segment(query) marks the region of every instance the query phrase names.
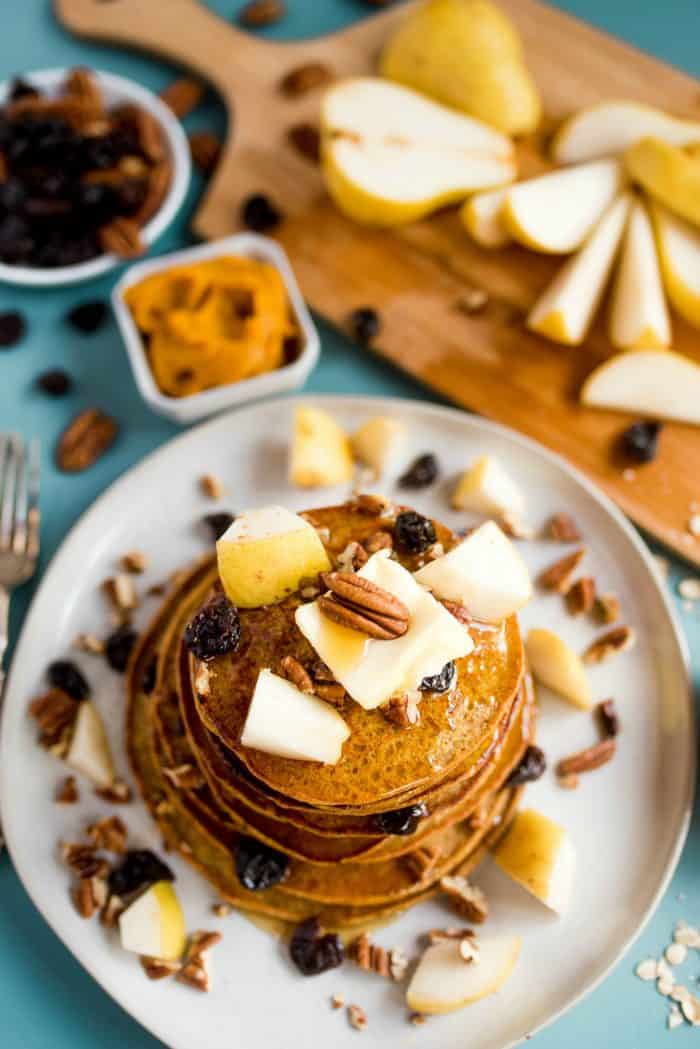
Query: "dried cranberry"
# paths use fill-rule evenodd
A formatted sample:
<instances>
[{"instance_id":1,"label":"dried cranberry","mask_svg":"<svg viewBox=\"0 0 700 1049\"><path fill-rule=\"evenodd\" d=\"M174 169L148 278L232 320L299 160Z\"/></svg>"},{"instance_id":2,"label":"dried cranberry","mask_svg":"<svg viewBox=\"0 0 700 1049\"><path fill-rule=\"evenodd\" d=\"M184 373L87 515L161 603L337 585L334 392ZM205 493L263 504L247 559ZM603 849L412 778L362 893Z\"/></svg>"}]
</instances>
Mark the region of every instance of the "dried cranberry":
<instances>
[{"instance_id":1,"label":"dried cranberry","mask_svg":"<svg viewBox=\"0 0 700 1049\"><path fill-rule=\"evenodd\" d=\"M283 881L288 873L290 864L289 857L258 840L251 837L242 836L238 842L235 853L235 865L238 878L242 886L250 891L261 891L276 885Z\"/></svg>"},{"instance_id":2,"label":"dried cranberry","mask_svg":"<svg viewBox=\"0 0 700 1049\"><path fill-rule=\"evenodd\" d=\"M205 661L233 651L237 648L240 639L241 629L237 609L224 594L213 598L194 616L185 629L184 640L187 647L198 658Z\"/></svg>"},{"instance_id":3,"label":"dried cranberry","mask_svg":"<svg viewBox=\"0 0 700 1049\"><path fill-rule=\"evenodd\" d=\"M402 836L409 835L415 832L419 823L428 813L425 803L421 802L400 809L376 814L373 819L376 826L383 834Z\"/></svg>"},{"instance_id":4,"label":"dried cranberry","mask_svg":"<svg viewBox=\"0 0 700 1049\"><path fill-rule=\"evenodd\" d=\"M13 346L22 339L26 330L26 322L24 317L19 311L9 311L0 314L0 348L9 348Z\"/></svg>"},{"instance_id":5,"label":"dried cranberry","mask_svg":"<svg viewBox=\"0 0 700 1049\"><path fill-rule=\"evenodd\" d=\"M420 691L431 691L437 693L445 693L452 689L455 683L457 674L456 666L453 661L449 661L443 667L441 671L437 674L423 678L418 687Z\"/></svg>"},{"instance_id":6,"label":"dried cranberry","mask_svg":"<svg viewBox=\"0 0 700 1049\"><path fill-rule=\"evenodd\" d=\"M51 663L47 669L47 676L51 685L62 690L76 700L81 701L88 697L90 693L89 684L76 664L68 660L58 660Z\"/></svg>"},{"instance_id":7,"label":"dried cranberry","mask_svg":"<svg viewBox=\"0 0 700 1049\"><path fill-rule=\"evenodd\" d=\"M350 314L349 321L350 330L354 338L361 343L368 344L379 333L381 326L379 315L372 307L361 307L356 309Z\"/></svg>"},{"instance_id":8,"label":"dried cranberry","mask_svg":"<svg viewBox=\"0 0 700 1049\"><path fill-rule=\"evenodd\" d=\"M661 422L646 420L642 420L633 424L622 433L620 441L623 454L628 458L640 463L649 463L657 456L658 440L662 427Z\"/></svg>"},{"instance_id":9,"label":"dried cranberry","mask_svg":"<svg viewBox=\"0 0 700 1049\"><path fill-rule=\"evenodd\" d=\"M338 935L333 933L323 933L318 917L311 917L304 921L295 929L290 942L290 956L295 965L304 976L317 975L340 966L344 959L345 953L343 944Z\"/></svg>"},{"instance_id":10,"label":"dried cranberry","mask_svg":"<svg viewBox=\"0 0 700 1049\"><path fill-rule=\"evenodd\" d=\"M38 97L40 93L39 90L21 77L15 77L11 83L8 98L9 101L16 101L22 98L34 97Z\"/></svg>"},{"instance_id":11,"label":"dried cranberry","mask_svg":"<svg viewBox=\"0 0 700 1049\"><path fill-rule=\"evenodd\" d=\"M426 551L436 540L436 534L435 527L432 521L414 511L402 511L396 518L394 529L395 538L398 546L406 552L416 554Z\"/></svg>"},{"instance_id":12,"label":"dried cranberry","mask_svg":"<svg viewBox=\"0 0 700 1049\"><path fill-rule=\"evenodd\" d=\"M142 680L142 688L144 693L150 694L155 686L157 674L157 657L155 655L147 665L143 673Z\"/></svg>"},{"instance_id":13,"label":"dried cranberry","mask_svg":"<svg viewBox=\"0 0 700 1049\"><path fill-rule=\"evenodd\" d=\"M110 872L108 879L109 888L111 892L119 896L126 896L143 887L162 881L174 881L175 876L171 869L151 851L144 850L128 850L122 863Z\"/></svg>"},{"instance_id":14,"label":"dried cranberry","mask_svg":"<svg viewBox=\"0 0 700 1049\"><path fill-rule=\"evenodd\" d=\"M282 215L268 197L262 194L254 194L246 199L243 203L241 211L242 221L247 228L257 232L264 232L277 226L281 221Z\"/></svg>"},{"instance_id":15,"label":"dried cranberry","mask_svg":"<svg viewBox=\"0 0 700 1049\"><path fill-rule=\"evenodd\" d=\"M105 640L105 656L110 667L116 671L122 673L126 670L130 656L138 636L136 632L127 625L122 625Z\"/></svg>"},{"instance_id":16,"label":"dried cranberry","mask_svg":"<svg viewBox=\"0 0 700 1049\"><path fill-rule=\"evenodd\" d=\"M69 375L61 369L53 369L40 374L36 380L36 387L53 397L58 397L66 395L71 391L73 383Z\"/></svg>"},{"instance_id":17,"label":"dried cranberry","mask_svg":"<svg viewBox=\"0 0 700 1049\"><path fill-rule=\"evenodd\" d=\"M618 735L620 730L620 722L615 705L614 700L609 699L598 704L596 710L601 728L602 732L604 738L612 738Z\"/></svg>"},{"instance_id":18,"label":"dried cranberry","mask_svg":"<svg viewBox=\"0 0 700 1049\"><path fill-rule=\"evenodd\" d=\"M226 511L222 511L205 515L202 519L203 523L210 529L214 540L218 540L230 526L235 519L235 515Z\"/></svg>"},{"instance_id":19,"label":"dried cranberry","mask_svg":"<svg viewBox=\"0 0 700 1049\"><path fill-rule=\"evenodd\" d=\"M432 453L426 453L417 457L403 475L399 478L398 483L400 487L416 489L426 487L433 483L439 476L439 465L436 456Z\"/></svg>"},{"instance_id":20,"label":"dried cranberry","mask_svg":"<svg viewBox=\"0 0 700 1049\"><path fill-rule=\"evenodd\" d=\"M529 745L526 750L520 762L511 774L507 782L508 786L514 787L538 780L544 773L546 769L546 759L542 750L534 745Z\"/></svg>"},{"instance_id":21,"label":"dried cranberry","mask_svg":"<svg viewBox=\"0 0 700 1049\"><path fill-rule=\"evenodd\" d=\"M67 322L78 331L87 334L94 333L104 322L107 316L107 306L105 302L100 300L95 300L82 303L70 309L66 315Z\"/></svg>"}]
</instances>

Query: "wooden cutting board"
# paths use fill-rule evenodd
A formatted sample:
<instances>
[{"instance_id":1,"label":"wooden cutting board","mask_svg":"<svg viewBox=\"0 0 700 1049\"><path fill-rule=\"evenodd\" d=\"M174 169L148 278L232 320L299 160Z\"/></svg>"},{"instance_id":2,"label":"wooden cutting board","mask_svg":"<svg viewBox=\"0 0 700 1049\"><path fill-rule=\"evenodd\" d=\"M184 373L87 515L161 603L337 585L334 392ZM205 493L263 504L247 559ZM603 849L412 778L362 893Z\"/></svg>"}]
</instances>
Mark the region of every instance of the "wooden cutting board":
<instances>
[{"instance_id":1,"label":"wooden cutting board","mask_svg":"<svg viewBox=\"0 0 700 1049\"><path fill-rule=\"evenodd\" d=\"M378 52L392 27L405 18L412 4L398 4L339 33L304 42L282 43L260 40L235 28L192 0L54 0L58 18L75 33L153 51L192 69L211 83L227 105L233 128L218 168L194 220L194 230L206 239L223 236L239 226L240 202L253 192L265 192L279 204L287 218L275 234L289 253L307 301L321 315L342 329L352 308L369 304L380 312L384 325L372 349L453 401L519 429L567 457L597 481L640 526L696 564L700 564L700 543L685 528L694 501L700 502L700 429L673 423L665 427L657 462L626 472L613 454L614 440L630 419L622 414L583 409L575 398L583 376L612 352L600 320L582 348L560 348L523 329L522 317L560 262L516 247L490 252L470 243L452 210L393 232L369 230L344 219L327 199L316 167L296 153L285 138L291 125L318 118L318 91L292 101L279 91L280 77L304 63L319 59L340 75L374 71ZM649 102L679 115L700 117L700 84L692 78L536 0L498 0L522 33L528 62L542 94L546 115L542 133L519 145L520 169L525 175L542 169L546 133L564 114L600 99L627 98ZM674 348L700 362L700 335L674 314ZM476 287L489 291L489 304L481 314L468 316L456 306L465 292Z\"/></svg>"}]
</instances>

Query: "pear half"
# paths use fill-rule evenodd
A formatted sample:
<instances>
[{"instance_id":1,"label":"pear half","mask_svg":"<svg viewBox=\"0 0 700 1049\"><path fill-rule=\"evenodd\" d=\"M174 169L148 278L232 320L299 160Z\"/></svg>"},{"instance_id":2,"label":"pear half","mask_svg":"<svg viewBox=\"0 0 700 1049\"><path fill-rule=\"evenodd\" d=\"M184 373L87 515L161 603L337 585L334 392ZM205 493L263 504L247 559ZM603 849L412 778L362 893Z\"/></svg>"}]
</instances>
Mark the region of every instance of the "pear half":
<instances>
[{"instance_id":1,"label":"pear half","mask_svg":"<svg viewBox=\"0 0 700 1049\"><path fill-rule=\"evenodd\" d=\"M621 240L630 205L630 196L624 193L609 207L582 247L562 268L535 304L527 319L527 327L550 339L568 345L579 345L585 337L601 298Z\"/></svg>"},{"instance_id":2,"label":"pear half","mask_svg":"<svg viewBox=\"0 0 700 1049\"><path fill-rule=\"evenodd\" d=\"M553 138L550 149L552 158L557 164L575 164L602 157L620 154L643 138L651 136L662 140L670 145L681 146L700 141L700 123L675 117L657 108L633 101L617 100L592 105L579 111L564 121Z\"/></svg>"},{"instance_id":3,"label":"pear half","mask_svg":"<svg viewBox=\"0 0 700 1049\"><path fill-rule=\"evenodd\" d=\"M669 351L641 350L615 356L596 368L584 383L580 396L583 403L598 408L613 409L656 418L669 419L700 426L700 366L679 354Z\"/></svg>"},{"instance_id":4,"label":"pear half","mask_svg":"<svg viewBox=\"0 0 700 1049\"><path fill-rule=\"evenodd\" d=\"M625 165L629 176L653 197L672 211L694 225L700 226L700 156L685 151L679 147L670 145L658 138L645 138L630 147L625 154Z\"/></svg>"},{"instance_id":5,"label":"pear half","mask_svg":"<svg viewBox=\"0 0 700 1049\"><path fill-rule=\"evenodd\" d=\"M426 99L411 89L377 78L366 77L341 80L326 92L321 108L322 168L328 190L340 210L356 221L375 226L391 226L413 221L448 203L461 201L472 191L506 184L516 176L512 142L505 136L478 121Z\"/></svg>"},{"instance_id":6,"label":"pear half","mask_svg":"<svg viewBox=\"0 0 700 1049\"><path fill-rule=\"evenodd\" d=\"M477 243L484 247L495 248L505 246L512 239L502 220L502 209L506 193L505 187L475 194L468 199L460 210L460 218L466 230Z\"/></svg>"},{"instance_id":7,"label":"pear half","mask_svg":"<svg viewBox=\"0 0 700 1049\"><path fill-rule=\"evenodd\" d=\"M172 883L161 881L152 885L122 912L119 918L119 928L122 948L137 954L174 962L182 956L186 943L185 921L181 906Z\"/></svg>"},{"instance_id":8,"label":"pear half","mask_svg":"<svg viewBox=\"0 0 700 1049\"><path fill-rule=\"evenodd\" d=\"M532 809L519 811L504 836L493 851L493 857L504 872L557 914L562 915L567 909L572 895L575 866L575 849L566 829Z\"/></svg>"},{"instance_id":9,"label":"pear half","mask_svg":"<svg viewBox=\"0 0 700 1049\"><path fill-rule=\"evenodd\" d=\"M512 974L521 949L521 939L513 934L477 939L478 960L466 962L460 952L460 941L452 939L436 943L426 949L412 977L406 993L406 1000L409 1008L421 1014L443 1014L457 1010L499 990Z\"/></svg>"},{"instance_id":10,"label":"pear half","mask_svg":"<svg viewBox=\"0 0 700 1049\"><path fill-rule=\"evenodd\" d=\"M665 288L674 307L692 325L700 328L700 231L676 216L661 205L652 202L651 212Z\"/></svg>"},{"instance_id":11,"label":"pear half","mask_svg":"<svg viewBox=\"0 0 700 1049\"><path fill-rule=\"evenodd\" d=\"M609 324L609 332L612 343L622 349L664 349L671 343L671 328L651 222L643 203L638 199L632 204L625 234L619 266L613 290Z\"/></svg>"},{"instance_id":12,"label":"pear half","mask_svg":"<svg viewBox=\"0 0 700 1049\"><path fill-rule=\"evenodd\" d=\"M507 190L502 210L502 221L515 240L535 250L546 253L568 253L577 249L617 194L621 183L621 166L617 160L602 160L555 171L515 184Z\"/></svg>"}]
</instances>

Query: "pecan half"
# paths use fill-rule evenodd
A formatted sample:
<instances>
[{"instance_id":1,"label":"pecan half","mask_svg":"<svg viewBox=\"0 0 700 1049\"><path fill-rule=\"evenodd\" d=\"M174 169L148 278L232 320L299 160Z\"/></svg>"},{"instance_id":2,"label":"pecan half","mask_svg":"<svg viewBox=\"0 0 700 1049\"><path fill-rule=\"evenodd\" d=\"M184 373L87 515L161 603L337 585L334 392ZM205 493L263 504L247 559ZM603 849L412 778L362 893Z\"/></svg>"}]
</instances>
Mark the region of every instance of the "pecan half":
<instances>
[{"instance_id":1,"label":"pecan half","mask_svg":"<svg viewBox=\"0 0 700 1049\"><path fill-rule=\"evenodd\" d=\"M319 610L327 617L340 624L363 633L376 640L392 640L404 635L409 627L409 612L405 605L392 594L368 580L354 573L346 572L332 572L322 574L323 582L331 592L331 596L323 596L318 599Z\"/></svg>"},{"instance_id":2,"label":"pecan half","mask_svg":"<svg viewBox=\"0 0 700 1049\"><path fill-rule=\"evenodd\" d=\"M574 581L566 594L566 606L570 614L574 616L590 612L593 608L596 596L596 587L595 580L591 577L581 577Z\"/></svg>"},{"instance_id":3,"label":"pecan half","mask_svg":"<svg viewBox=\"0 0 700 1049\"><path fill-rule=\"evenodd\" d=\"M310 694L314 693L314 684L310 675L299 661L294 656L288 655L281 660L280 667L282 675L291 682L302 692Z\"/></svg>"},{"instance_id":4,"label":"pecan half","mask_svg":"<svg viewBox=\"0 0 700 1049\"><path fill-rule=\"evenodd\" d=\"M200 82L189 77L183 77L174 81L160 92L160 98L171 110L175 115L181 119L188 115L200 102L204 93L204 85Z\"/></svg>"},{"instance_id":5,"label":"pecan half","mask_svg":"<svg viewBox=\"0 0 700 1049\"><path fill-rule=\"evenodd\" d=\"M545 526L544 533L546 537L558 542L577 542L581 540L582 536L573 518L569 513L563 512L559 512L550 517Z\"/></svg>"},{"instance_id":6,"label":"pecan half","mask_svg":"<svg viewBox=\"0 0 700 1049\"><path fill-rule=\"evenodd\" d=\"M292 69L282 77L279 84L281 92L291 97L297 97L326 84L330 83L335 77L331 68L323 63L313 61Z\"/></svg>"},{"instance_id":7,"label":"pecan half","mask_svg":"<svg viewBox=\"0 0 700 1049\"><path fill-rule=\"evenodd\" d=\"M573 578L579 566L585 555L585 548L582 547L559 560L540 573L537 581L542 588L555 591L563 595L567 594L573 582Z\"/></svg>"},{"instance_id":8,"label":"pecan half","mask_svg":"<svg viewBox=\"0 0 700 1049\"><path fill-rule=\"evenodd\" d=\"M114 419L99 409L89 407L75 416L60 436L55 452L56 466L65 472L79 472L90 467L110 448L118 434L118 425Z\"/></svg>"},{"instance_id":9,"label":"pecan half","mask_svg":"<svg viewBox=\"0 0 700 1049\"><path fill-rule=\"evenodd\" d=\"M470 883L465 876L444 876L440 881L440 888L444 892L451 907L458 915L473 923L479 924L484 922L488 916L488 902L482 890Z\"/></svg>"},{"instance_id":10,"label":"pecan half","mask_svg":"<svg viewBox=\"0 0 700 1049\"><path fill-rule=\"evenodd\" d=\"M615 654L626 650L633 646L636 640L636 634L631 627L624 625L613 628L597 638L583 653L582 658L584 663L600 663Z\"/></svg>"},{"instance_id":11,"label":"pecan half","mask_svg":"<svg viewBox=\"0 0 700 1049\"><path fill-rule=\"evenodd\" d=\"M366 971L372 971L387 978L391 976L390 965L390 954L386 949L372 942L366 933L362 933L348 945L348 957L356 962L359 967Z\"/></svg>"},{"instance_id":12,"label":"pecan half","mask_svg":"<svg viewBox=\"0 0 700 1049\"><path fill-rule=\"evenodd\" d=\"M558 776L565 777L582 773L596 769L609 762L615 754L616 748L616 742L614 738L608 737L591 746L560 760L557 765L556 770Z\"/></svg>"},{"instance_id":13,"label":"pecan half","mask_svg":"<svg viewBox=\"0 0 700 1049\"><path fill-rule=\"evenodd\" d=\"M116 217L99 229L98 236L101 248L106 253L113 254L119 258L132 258L137 257L143 253L145 249L141 239L138 220Z\"/></svg>"}]
</instances>

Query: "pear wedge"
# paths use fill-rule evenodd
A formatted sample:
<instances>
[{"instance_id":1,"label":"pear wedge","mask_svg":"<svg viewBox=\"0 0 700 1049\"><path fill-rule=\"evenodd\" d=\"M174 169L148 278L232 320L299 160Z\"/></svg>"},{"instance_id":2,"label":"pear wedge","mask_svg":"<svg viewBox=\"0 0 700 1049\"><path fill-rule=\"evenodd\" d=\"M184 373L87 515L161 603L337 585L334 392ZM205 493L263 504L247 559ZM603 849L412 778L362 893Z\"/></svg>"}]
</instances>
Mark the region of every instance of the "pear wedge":
<instances>
[{"instance_id":1,"label":"pear wedge","mask_svg":"<svg viewBox=\"0 0 700 1049\"><path fill-rule=\"evenodd\" d=\"M619 155L642 138L654 137L674 146L682 146L700 141L700 123L677 118L657 108L632 101L617 100L592 105L579 111L564 121L553 138L550 148L552 159L558 164L577 164L602 157Z\"/></svg>"},{"instance_id":2,"label":"pear wedge","mask_svg":"<svg viewBox=\"0 0 700 1049\"><path fill-rule=\"evenodd\" d=\"M700 366L673 351L642 350L617 355L597 367L583 384L580 397L583 403L598 408L619 410L624 412L700 425Z\"/></svg>"},{"instance_id":3,"label":"pear wedge","mask_svg":"<svg viewBox=\"0 0 700 1049\"><path fill-rule=\"evenodd\" d=\"M621 166L617 160L603 160L555 171L516 184L507 190L502 210L502 221L515 240L537 251L548 253L568 253L577 249L618 193L621 182Z\"/></svg>"},{"instance_id":4,"label":"pear wedge","mask_svg":"<svg viewBox=\"0 0 700 1049\"><path fill-rule=\"evenodd\" d=\"M511 934L478 939L476 946L477 956L474 961L467 963L460 952L460 941L452 939L436 943L426 949L412 978L406 993L406 1000L409 1008L421 1014L443 1014L457 1010L499 990L511 975L520 953L521 939Z\"/></svg>"},{"instance_id":5,"label":"pear wedge","mask_svg":"<svg viewBox=\"0 0 700 1049\"><path fill-rule=\"evenodd\" d=\"M173 885L167 881L160 881L153 884L123 911L119 918L119 928L122 947L128 951L168 961L174 961L180 958L184 952L186 944L185 920L181 906Z\"/></svg>"},{"instance_id":6,"label":"pear wedge","mask_svg":"<svg viewBox=\"0 0 700 1049\"><path fill-rule=\"evenodd\" d=\"M544 628L534 628L529 631L525 643L525 650L529 666L536 681L544 685L577 708L589 710L593 707L593 698L585 667L580 657L565 641L552 631Z\"/></svg>"},{"instance_id":7,"label":"pear wedge","mask_svg":"<svg viewBox=\"0 0 700 1049\"><path fill-rule=\"evenodd\" d=\"M562 268L535 304L527 319L527 327L554 341L569 345L578 345L584 339L599 303L621 240L630 207L630 196L622 193L607 210L582 247Z\"/></svg>"},{"instance_id":8,"label":"pear wedge","mask_svg":"<svg viewBox=\"0 0 700 1049\"><path fill-rule=\"evenodd\" d=\"M512 142L507 137L476 120L435 103L408 88L377 78L365 77L340 81L326 92L321 109L322 169L328 191L341 211L356 221L374 226L391 226L413 221L446 204L463 200L470 192L507 184L516 176Z\"/></svg>"},{"instance_id":9,"label":"pear wedge","mask_svg":"<svg viewBox=\"0 0 700 1049\"><path fill-rule=\"evenodd\" d=\"M670 145L658 138L645 138L629 148L625 154L624 160L628 175L654 198L678 215L694 225L700 226L700 155L684 151L679 147Z\"/></svg>"},{"instance_id":10,"label":"pear wedge","mask_svg":"<svg viewBox=\"0 0 700 1049\"><path fill-rule=\"evenodd\" d=\"M519 811L506 833L493 851L494 859L504 872L557 914L562 915L567 909L572 895L575 865L575 853L572 841L564 828L538 812L532 809Z\"/></svg>"},{"instance_id":11,"label":"pear wedge","mask_svg":"<svg viewBox=\"0 0 700 1049\"><path fill-rule=\"evenodd\" d=\"M460 218L466 230L477 243L484 247L495 248L504 246L511 241L511 237L502 220L501 214L506 192L505 187L475 194L467 200L460 210Z\"/></svg>"},{"instance_id":12,"label":"pear wedge","mask_svg":"<svg viewBox=\"0 0 700 1049\"><path fill-rule=\"evenodd\" d=\"M295 412L293 433L289 461L289 479L294 486L309 488L331 486L350 481L353 475L354 465L350 440L341 427L329 413L311 406L299 406Z\"/></svg>"},{"instance_id":13,"label":"pear wedge","mask_svg":"<svg viewBox=\"0 0 700 1049\"><path fill-rule=\"evenodd\" d=\"M609 335L613 344L622 349L665 349L671 344L671 328L651 222L643 203L638 199L632 204L625 234L619 266L613 290L609 324Z\"/></svg>"},{"instance_id":14,"label":"pear wedge","mask_svg":"<svg viewBox=\"0 0 700 1049\"><path fill-rule=\"evenodd\" d=\"M674 307L690 324L700 328L700 230L674 215L660 204L652 203L651 212L665 288Z\"/></svg>"}]
</instances>

